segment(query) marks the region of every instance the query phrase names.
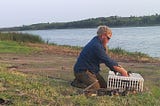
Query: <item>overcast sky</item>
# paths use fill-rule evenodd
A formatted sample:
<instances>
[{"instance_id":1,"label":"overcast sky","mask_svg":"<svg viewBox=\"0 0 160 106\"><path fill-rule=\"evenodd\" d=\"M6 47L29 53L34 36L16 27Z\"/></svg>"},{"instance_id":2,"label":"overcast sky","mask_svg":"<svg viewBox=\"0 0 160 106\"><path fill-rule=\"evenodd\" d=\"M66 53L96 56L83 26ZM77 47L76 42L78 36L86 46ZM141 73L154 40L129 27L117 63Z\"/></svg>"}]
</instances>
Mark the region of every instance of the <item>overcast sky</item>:
<instances>
[{"instance_id":1,"label":"overcast sky","mask_svg":"<svg viewBox=\"0 0 160 106\"><path fill-rule=\"evenodd\" d=\"M44 22L64 22L75 21L84 19L101 17L116 16L114 15L123 16L128 16L132 15L133 16L137 16L152 15L157 13L160 14L160 0L0 0L0 27L9 27L16 26L27 25Z\"/></svg>"}]
</instances>

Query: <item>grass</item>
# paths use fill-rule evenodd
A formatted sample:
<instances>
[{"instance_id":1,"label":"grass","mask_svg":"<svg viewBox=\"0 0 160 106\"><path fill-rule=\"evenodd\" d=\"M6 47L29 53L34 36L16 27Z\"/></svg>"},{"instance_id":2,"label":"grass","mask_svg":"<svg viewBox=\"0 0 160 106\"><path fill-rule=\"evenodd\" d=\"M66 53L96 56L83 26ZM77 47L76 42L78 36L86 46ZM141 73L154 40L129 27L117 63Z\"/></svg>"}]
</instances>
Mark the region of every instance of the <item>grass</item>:
<instances>
[{"instance_id":1,"label":"grass","mask_svg":"<svg viewBox=\"0 0 160 106\"><path fill-rule=\"evenodd\" d=\"M117 48L110 49L111 52L115 54L122 55L128 55L133 56L146 57L150 57L148 55L140 52L129 52L120 48L121 47L117 47Z\"/></svg>"},{"instance_id":2,"label":"grass","mask_svg":"<svg viewBox=\"0 0 160 106\"><path fill-rule=\"evenodd\" d=\"M80 46L76 46L64 45L59 45L55 43L49 43L50 45L57 46L70 49L75 50L79 50L79 51L83 49L84 48Z\"/></svg>"},{"instance_id":3,"label":"grass","mask_svg":"<svg viewBox=\"0 0 160 106\"><path fill-rule=\"evenodd\" d=\"M25 74L20 72L16 70L17 71L8 71L6 67L10 65L2 64L0 66L0 98L1 98L12 101L10 105L15 106L107 106L145 106L158 106L160 103L159 99L160 95L160 90L158 85L154 85L154 83L146 82L145 81L147 87L150 87L150 89L141 93L132 95L124 96L107 96L91 97L87 97L82 94L78 94L78 89L71 87L68 81L62 80L51 79L44 75L40 76L41 75Z\"/></svg>"},{"instance_id":4,"label":"grass","mask_svg":"<svg viewBox=\"0 0 160 106\"><path fill-rule=\"evenodd\" d=\"M153 58L148 55L144 53L138 52L130 52L118 47L117 48L109 49L109 52L110 56L116 60L120 60L121 61L122 60L128 62L126 61L140 62L153 62L157 60L158 59Z\"/></svg>"},{"instance_id":5,"label":"grass","mask_svg":"<svg viewBox=\"0 0 160 106\"><path fill-rule=\"evenodd\" d=\"M8 32L4 33L0 32L0 40L5 41L7 40L8 41L25 42L36 43L44 43L44 42L41 37L40 37L36 35L29 34L25 33L12 32Z\"/></svg>"},{"instance_id":6,"label":"grass","mask_svg":"<svg viewBox=\"0 0 160 106\"><path fill-rule=\"evenodd\" d=\"M24 43L20 43L11 41L0 41L0 53L20 53L27 54L41 50L39 49L41 48L34 48L26 46L25 45Z\"/></svg>"}]
</instances>

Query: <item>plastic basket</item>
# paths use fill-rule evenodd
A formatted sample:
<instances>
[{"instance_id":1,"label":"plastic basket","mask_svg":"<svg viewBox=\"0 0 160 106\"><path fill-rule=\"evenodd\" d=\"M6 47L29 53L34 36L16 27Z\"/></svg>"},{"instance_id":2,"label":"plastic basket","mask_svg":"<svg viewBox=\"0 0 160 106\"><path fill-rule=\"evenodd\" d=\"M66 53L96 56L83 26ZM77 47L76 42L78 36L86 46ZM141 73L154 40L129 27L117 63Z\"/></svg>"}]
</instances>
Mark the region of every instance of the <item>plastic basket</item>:
<instances>
[{"instance_id":1,"label":"plastic basket","mask_svg":"<svg viewBox=\"0 0 160 106\"><path fill-rule=\"evenodd\" d=\"M127 91L125 90L131 91L135 91L142 92L143 90L143 86L144 80L142 76L140 74L136 73L131 73L129 77L122 76L118 75L114 75L116 74L112 71L109 71L108 79L107 84L107 89L110 90L114 90L116 89L120 92Z\"/></svg>"}]
</instances>

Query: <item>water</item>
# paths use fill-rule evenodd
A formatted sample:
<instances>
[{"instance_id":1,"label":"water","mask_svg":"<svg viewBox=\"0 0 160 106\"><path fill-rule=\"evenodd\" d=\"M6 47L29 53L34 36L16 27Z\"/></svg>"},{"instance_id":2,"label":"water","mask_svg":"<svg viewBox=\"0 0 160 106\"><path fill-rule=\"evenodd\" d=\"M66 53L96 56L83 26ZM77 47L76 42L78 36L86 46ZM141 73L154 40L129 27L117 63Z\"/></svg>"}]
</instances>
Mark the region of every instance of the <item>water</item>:
<instances>
[{"instance_id":1,"label":"water","mask_svg":"<svg viewBox=\"0 0 160 106\"><path fill-rule=\"evenodd\" d=\"M160 26L154 26L150 27L131 27L115 28L111 28L113 32L113 35L108 45L110 49L111 48L114 48L119 47L128 51L135 52L135 51L145 53L153 57L160 57ZM84 29L62 29L44 30L22 31L25 32L38 35L42 37L45 41L49 41L49 43L54 43L62 45L82 46L86 45L96 34L97 28L88 28Z\"/></svg>"}]
</instances>

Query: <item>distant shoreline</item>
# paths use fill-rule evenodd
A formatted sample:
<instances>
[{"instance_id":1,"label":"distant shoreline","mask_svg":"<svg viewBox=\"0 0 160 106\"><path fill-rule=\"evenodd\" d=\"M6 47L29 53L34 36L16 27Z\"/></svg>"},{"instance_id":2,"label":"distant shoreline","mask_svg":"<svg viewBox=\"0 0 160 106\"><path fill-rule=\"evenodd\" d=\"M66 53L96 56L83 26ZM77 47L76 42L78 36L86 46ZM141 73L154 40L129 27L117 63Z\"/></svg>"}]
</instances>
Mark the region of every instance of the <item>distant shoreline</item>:
<instances>
[{"instance_id":1,"label":"distant shoreline","mask_svg":"<svg viewBox=\"0 0 160 106\"><path fill-rule=\"evenodd\" d=\"M87 19L78 21L66 22L60 22L44 23L40 23L29 25L25 25L16 27L0 28L0 31L15 31L32 30L39 30L56 29L60 29L77 28L94 28L100 25L106 25L112 27L138 27L143 26L141 27L148 26L159 26L160 24L160 15L158 14L154 14L156 15L142 16L137 17L135 16L126 17L116 16L105 17L91 18Z\"/></svg>"}]
</instances>

